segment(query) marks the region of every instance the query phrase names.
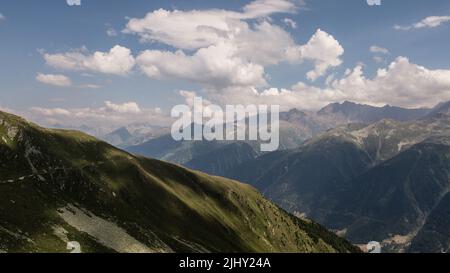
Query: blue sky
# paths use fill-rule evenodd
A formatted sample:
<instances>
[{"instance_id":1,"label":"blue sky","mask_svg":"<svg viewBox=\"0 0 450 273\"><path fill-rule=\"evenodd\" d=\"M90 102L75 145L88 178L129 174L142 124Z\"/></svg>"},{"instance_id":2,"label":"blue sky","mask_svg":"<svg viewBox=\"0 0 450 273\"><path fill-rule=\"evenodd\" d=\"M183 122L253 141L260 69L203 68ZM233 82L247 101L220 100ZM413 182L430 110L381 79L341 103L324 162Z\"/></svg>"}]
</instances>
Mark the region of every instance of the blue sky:
<instances>
[{"instance_id":1,"label":"blue sky","mask_svg":"<svg viewBox=\"0 0 450 273\"><path fill-rule=\"evenodd\" d=\"M407 107L425 107L450 98L450 52L450 2L445 0L418 1L382 0L381 6L368 6L365 0L293 0L219 1L209 0L179 1L109 0L81 0L81 5L69 6L65 0L31 1L2 1L0 6L0 107L30 116L35 119L45 118L49 123L62 120L68 122L67 116L74 109L90 109L94 115L104 111L106 101L110 101L110 111L119 110L130 115L145 109L156 113L168 111L175 104L182 102L194 92L218 103L264 103L272 101L288 108L314 109L333 101L352 100L376 105L395 104ZM161 8L172 17L174 9L181 12L179 20L196 20L189 13L196 9L200 18L218 10L228 12L219 24L227 23L227 29L243 23L258 41L250 46L244 37L221 40L211 33L215 38L210 42L192 47L189 40L177 41L159 18L153 18L149 26L124 33L130 19L139 20ZM134 63L126 68L118 64L126 72L107 69L100 64L79 64L69 67L49 62L45 57L77 52L85 61L96 52L107 53L116 46L129 50ZM249 50L232 52L236 57L227 69L215 67L211 60L191 57L222 42L234 49L244 47ZM257 51L266 44L271 47L271 31L283 31L280 37L289 37L277 52ZM220 63L229 57L230 52L209 50L208 56ZM66 119L44 109L67 109ZM420 79L422 91L410 89L417 83L408 81L407 77ZM317 43L311 43L307 53L299 53L317 33ZM280 54L289 46L296 52L293 57ZM242 74L254 76L254 81L237 79ZM138 106L138 111L126 112L131 102ZM384 69L387 76L377 77L378 69ZM168 55L177 51L183 51L184 57ZM312 79L306 74L313 70L319 73ZM190 71L205 75L205 78L189 75ZM267 32L258 32L258 26L267 26ZM143 50L151 50L148 55L139 59ZM172 60L174 68L163 64ZM156 24L160 33L152 32ZM227 37L237 34L231 29ZM253 9L244 11L253 2ZM323 64L325 72L317 68ZM256 90L257 96L247 90ZM180 96L180 90L188 90L184 93ZM387 96L391 91L397 95ZM181 29L186 24L179 22ZM177 67L186 69L178 72ZM364 95L357 89L364 89Z\"/></svg>"}]
</instances>

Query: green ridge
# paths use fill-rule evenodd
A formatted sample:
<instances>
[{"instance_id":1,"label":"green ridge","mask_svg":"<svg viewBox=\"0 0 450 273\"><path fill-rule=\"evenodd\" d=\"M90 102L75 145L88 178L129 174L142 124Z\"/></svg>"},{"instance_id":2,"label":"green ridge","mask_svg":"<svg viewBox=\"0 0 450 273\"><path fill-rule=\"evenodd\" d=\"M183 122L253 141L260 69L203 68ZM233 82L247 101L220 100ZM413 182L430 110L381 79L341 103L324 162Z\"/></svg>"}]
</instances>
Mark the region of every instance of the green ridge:
<instances>
[{"instance_id":1,"label":"green ridge","mask_svg":"<svg viewBox=\"0 0 450 273\"><path fill-rule=\"evenodd\" d=\"M119 243L135 240L149 251L162 252L357 252L357 248L314 223L294 217L267 200L251 186L226 179L188 170L179 166L155 160L134 156L80 132L44 129L15 116L0 112L0 223L0 251L11 252L67 252L67 240L80 242L83 252L98 252L125 251ZM83 216L96 224L83 227ZM107 234L111 242L102 241L102 234ZM67 220L63 215L76 219L75 223Z\"/></svg>"}]
</instances>

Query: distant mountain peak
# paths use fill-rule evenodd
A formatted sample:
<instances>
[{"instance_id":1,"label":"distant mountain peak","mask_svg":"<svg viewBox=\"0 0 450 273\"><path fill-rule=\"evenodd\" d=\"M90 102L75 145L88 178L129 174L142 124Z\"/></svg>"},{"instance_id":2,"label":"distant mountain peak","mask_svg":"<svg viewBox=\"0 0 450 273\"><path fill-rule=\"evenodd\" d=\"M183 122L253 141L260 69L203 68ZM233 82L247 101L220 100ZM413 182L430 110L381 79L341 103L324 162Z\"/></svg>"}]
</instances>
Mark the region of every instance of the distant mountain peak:
<instances>
[{"instance_id":1,"label":"distant mountain peak","mask_svg":"<svg viewBox=\"0 0 450 273\"><path fill-rule=\"evenodd\" d=\"M126 127L122 127L112 132L112 134L118 134L125 137L131 137L131 135L127 128Z\"/></svg>"},{"instance_id":2,"label":"distant mountain peak","mask_svg":"<svg viewBox=\"0 0 450 273\"><path fill-rule=\"evenodd\" d=\"M302 111L296 108L294 108L290 110L287 112L290 114L299 114L304 113Z\"/></svg>"},{"instance_id":3,"label":"distant mountain peak","mask_svg":"<svg viewBox=\"0 0 450 273\"><path fill-rule=\"evenodd\" d=\"M343 105L360 105L362 104L357 104L357 103L350 101L346 100L342 103L340 104Z\"/></svg>"},{"instance_id":4,"label":"distant mountain peak","mask_svg":"<svg viewBox=\"0 0 450 273\"><path fill-rule=\"evenodd\" d=\"M365 123L371 123L379 121L383 119L392 119L400 121L409 121L418 119L423 117L429 113L431 109L409 109L387 105L380 107L356 103L348 101L344 101L343 103L332 103L326 106L317 112L319 116L331 118L342 123L356 123L360 122Z\"/></svg>"},{"instance_id":5,"label":"distant mountain peak","mask_svg":"<svg viewBox=\"0 0 450 273\"><path fill-rule=\"evenodd\" d=\"M103 139L108 142L114 145L118 145L127 141L133 137L126 127L119 127L121 128L117 129L110 133L104 136Z\"/></svg>"},{"instance_id":6,"label":"distant mountain peak","mask_svg":"<svg viewBox=\"0 0 450 273\"><path fill-rule=\"evenodd\" d=\"M448 102L442 102L435 106L425 118L426 119L435 118L446 117L450 117L450 101L446 101Z\"/></svg>"},{"instance_id":7,"label":"distant mountain peak","mask_svg":"<svg viewBox=\"0 0 450 273\"><path fill-rule=\"evenodd\" d=\"M280 113L280 118L281 120L290 121L294 119L302 118L307 116L308 115L304 112L296 108L294 108L286 112Z\"/></svg>"}]
</instances>

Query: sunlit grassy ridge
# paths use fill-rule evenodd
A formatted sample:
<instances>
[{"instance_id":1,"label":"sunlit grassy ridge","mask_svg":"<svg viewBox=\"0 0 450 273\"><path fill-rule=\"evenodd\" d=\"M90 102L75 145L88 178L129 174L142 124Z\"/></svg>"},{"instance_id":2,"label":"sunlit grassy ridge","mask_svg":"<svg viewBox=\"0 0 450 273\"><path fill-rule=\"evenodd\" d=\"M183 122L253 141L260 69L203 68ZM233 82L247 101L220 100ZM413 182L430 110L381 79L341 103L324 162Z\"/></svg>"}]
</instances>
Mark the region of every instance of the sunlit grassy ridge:
<instances>
[{"instance_id":1,"label":"sunlit grassy ridge","mask_svg":"<svg viewBox=\"0 0 450 273\"><path fill-rule=\"evenodd\" d=\"M104 219L124 231L154 252L207 252L341 252L358 251L352 245L313 223L295 218L265 199L252 187L227 179L215 177L156 160L133 156L80 132L44 129L15 116L0 112L0 222L0 250L11 252L66 252L66 241L79 241L84 252L97 252L120 251L107 246L94 236L98 233L83 229L82 223L70 223L60 216L70 210L71 204L94 219ZM103 220L94 223L100 232L105 226ZM124 238L111 238L111 240L124 240Z\"/></svg>"}]
</instances>

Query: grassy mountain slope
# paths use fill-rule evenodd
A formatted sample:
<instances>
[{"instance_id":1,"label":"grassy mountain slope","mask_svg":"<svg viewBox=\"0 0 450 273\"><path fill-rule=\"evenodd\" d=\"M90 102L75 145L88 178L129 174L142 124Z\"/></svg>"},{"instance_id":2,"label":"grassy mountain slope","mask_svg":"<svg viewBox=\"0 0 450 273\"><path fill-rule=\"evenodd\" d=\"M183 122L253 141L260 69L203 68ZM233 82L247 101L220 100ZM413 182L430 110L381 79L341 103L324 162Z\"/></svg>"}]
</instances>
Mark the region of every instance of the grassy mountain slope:
<instances>
[{"instance_id":1,"label":"grassy mountain slope","mask_svg":"<svg viewBox=\"0 0 450 273\"><path fill-rule=\"evenodd\" d=\"M15 116L0 112L0 190L2 197L0 201L0 251L15 252L66 252L67 241L76 241L80 243L84 252L180 252L337 252L358 251L353 246L316 224L292 216L265 199L251 187L237 182L192 171L170 164L131 155L96 139L78 132L44 129Z\"/></svg>"}]
</instances>

